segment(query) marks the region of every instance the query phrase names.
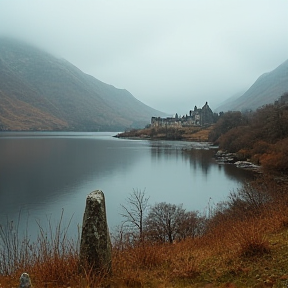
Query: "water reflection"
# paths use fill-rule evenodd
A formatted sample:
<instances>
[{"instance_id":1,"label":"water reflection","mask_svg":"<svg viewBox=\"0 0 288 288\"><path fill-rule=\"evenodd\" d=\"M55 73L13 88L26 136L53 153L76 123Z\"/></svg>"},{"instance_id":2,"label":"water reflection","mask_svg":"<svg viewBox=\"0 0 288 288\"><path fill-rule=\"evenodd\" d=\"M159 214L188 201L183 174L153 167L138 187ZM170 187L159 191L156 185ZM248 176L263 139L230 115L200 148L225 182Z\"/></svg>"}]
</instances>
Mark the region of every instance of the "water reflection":
<instances>
[{"instance_id":1,"label":"water reflection","mask_svg":"<svg viewBox=\"0 0 288 288\"><path fill-rule=\"evenodd\" d=\"M236 179L239 181L244 182L248 180L250 180L255 179L255 178L257 174L254 174L258 172L255 172L239 168L232 164L218 164L218 168L221 169L223 169L227 178L235 180Z\"/></svg>"},{"instance_id":2,"label":"water reflection","mask_svg":"<svg viewBox=\"0 0 288 288\"><path fill-rule=\"evenodd\" d=\"M183 155L185 155L186 153L187 157L190 157L190 164L195 170L200 169L201 169L203 173L207 176L208 173L214 163L213 159L213 155L215 154L214 150L205 150L193 149L189 152L187 152Z\"/></svg>"},{"instance_id":3,"label":"water reflection","mask_svg":"<svg viewBox=\"0 0 288 288\"><path fill-rule=\"evenodd\" d=\"M31 218L36 217L44 221L50 215L59 216L63 208L69 220L73 214L75 223L81 223L87 194L96 189L104 190L106 201L106 205L110 226L116 226L119 222L119 207L134 189L145 190L150 197L150 203L163 202L178 204L183 203L186 210L203 210L211 197L216 202L223 200L230 191L240 185L242 181L248 177L248 173L233 166L219 166L213 159L214 151L200 148L205 148L205 144L173 141L135 141L112 138L111 134L67 133L60 133L40 133L0 135L0 215L4 220L6 215L17 217L20 209L29 212ZM198 148L191 151L191 147Z\"/></svg>"},{"instance_id":4,"label":"water reflection","mask_svg":"<svg viewBox=\"0 0 288 288\"><path fill-rule=\"evenodd\" d=\"M55 202L65 194L77 193L78 191L70 187L76 187L91 177L104 177L109 174L111 176L114 172L139 158L135 150L122 149L115 141L109 140L70 138L63 138L57 139L44 137L31 140L31 138L7 139L1 139L1 144L0 157L1 161L0 170L0 197L1 213L13 210L18 211L20 207L24 208L35 203L42 203Z\"/></svg>"}]
</instances>

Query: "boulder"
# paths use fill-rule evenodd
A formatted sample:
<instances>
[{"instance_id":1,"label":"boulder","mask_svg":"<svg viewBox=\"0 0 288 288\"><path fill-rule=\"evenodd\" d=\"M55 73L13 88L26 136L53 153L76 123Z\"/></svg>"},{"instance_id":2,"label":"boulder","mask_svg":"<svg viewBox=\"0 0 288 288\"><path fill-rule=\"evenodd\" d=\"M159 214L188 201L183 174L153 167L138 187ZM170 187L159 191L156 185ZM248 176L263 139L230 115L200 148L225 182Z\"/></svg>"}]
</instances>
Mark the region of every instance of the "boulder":
<instances>
[{"instance_id":1,"label":"boulder","mask_svg":"<svg viewBox=\"0 0 288 288\"><path fill-rule=\"evenodd\" d=\"M254 170L257 170L261 167L259 166L254 164L248 161L239 161L235 162L235 165L239 168Z\"/></svg>"}]
</instances>

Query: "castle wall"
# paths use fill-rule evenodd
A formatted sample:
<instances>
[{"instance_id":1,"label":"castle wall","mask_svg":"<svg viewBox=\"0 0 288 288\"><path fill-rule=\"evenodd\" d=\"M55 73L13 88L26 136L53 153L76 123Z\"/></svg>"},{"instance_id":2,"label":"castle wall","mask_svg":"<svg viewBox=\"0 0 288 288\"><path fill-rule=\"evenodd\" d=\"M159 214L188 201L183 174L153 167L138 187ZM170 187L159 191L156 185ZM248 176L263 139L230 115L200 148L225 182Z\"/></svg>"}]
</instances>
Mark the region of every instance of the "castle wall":
<instances>
[{"instance_id":1,"label":"castle wall","mask_svg":"<svg viewBox=\"0 0 288 288\"><path fill-rule=\"evenodd\" d=\"M177 117L169 117L165 118L157 117L152 117L151 120L151 127L174 127L195 126L200 126L212 124L214 120L213 119L213 113L209 106L207 102L206 102L204 106L201 108L197 108L197 106L194 107L194 110L190 110L189 112L189 116L187 115L179 118L177 114L176 113Z\"/></svg>"}]
</instances>

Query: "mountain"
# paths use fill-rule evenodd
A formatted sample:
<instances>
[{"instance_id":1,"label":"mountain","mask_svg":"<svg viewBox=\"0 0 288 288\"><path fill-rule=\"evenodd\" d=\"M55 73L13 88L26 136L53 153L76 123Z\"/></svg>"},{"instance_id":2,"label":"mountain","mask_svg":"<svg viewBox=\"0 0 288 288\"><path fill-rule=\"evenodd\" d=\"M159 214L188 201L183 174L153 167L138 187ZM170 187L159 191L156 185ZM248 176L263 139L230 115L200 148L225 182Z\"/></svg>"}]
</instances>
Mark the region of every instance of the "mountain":
<instances>
[{"instance_id":1,"label":"mountain","mask_svg":"<svg viewBox=\"0 0 288 288\"><path fill-rule=\"evenodd\" d=\"M234 105L233 104L236 100L237 99L241 96L242 96L245 91L240 92L236 93L227 99L220 103L219 107L217 107L214 111L214 112L218 112L217 113L222 111L226 111L225 108L225 107L229 107L230 105Z\"/></svg>"},{"instance_id":2,"label":"mountain","mask_svg":"<svg viewBox=\"0 0 288 288\"><path fill-rule=\"evenodd\" d=\"M126 90L118 89L111 85L106 84L89 75L84 73L66 60L57 58L39 49L18 41L6 38L0 38L0 130L66 130L89 131L122 131L127 128L140 128L149 123L152 116L164 116L165 114L142 103Z\"/></svg>"},{"instance_id":3,"label":"mountain","mask_svg":"<svg viewBox=\"0 0 288 288\"><path fill-rule=\"evenodd\" d=\"M215 110L215 112L226 111L235 111L254 110L264 105L274 103L281 96L288 91L288 59L284 62L271 72L265 73L259 77L249 89L242 95L236 99L232 97L227 100Z\"/></svg>"}]
</instances>

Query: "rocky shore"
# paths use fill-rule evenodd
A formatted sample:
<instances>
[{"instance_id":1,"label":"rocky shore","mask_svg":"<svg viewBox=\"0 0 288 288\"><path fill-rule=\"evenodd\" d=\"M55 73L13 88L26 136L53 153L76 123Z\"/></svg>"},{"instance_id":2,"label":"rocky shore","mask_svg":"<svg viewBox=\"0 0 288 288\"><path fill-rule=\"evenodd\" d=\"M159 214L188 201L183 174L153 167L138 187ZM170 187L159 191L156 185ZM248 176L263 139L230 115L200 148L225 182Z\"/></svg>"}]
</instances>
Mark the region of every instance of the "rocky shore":
<instances>
[{"instance_id":1,"label":"rocky shore","mask_svg":"<svg viewBox=\"0 0 288 288\"><path fill-rule=\"evenodd\" d=\"M249 161L245 160L246 161L241 160L238 158L236 153L230 153L226 151L218 150L215 155L215 157L216 161L220 164L232 164L236 165L236 167L255 171L260 172L260 166L258 165L256 165Z\"/></svg>"},{"instance_id":2,"label":"rocky shore","mask_svg":"<svg viewBox=\"0 0 288 288\"><path fill-rule=\"evenodd\" d=\"M164 133L162 129L158 129L148 128L128 131L120 133L114 136L118 138L124 138L136 140L171 140L186 141L202 143L208 143L208 135L212 128L212 126L200 129L199 127L172 129L168 129L168 133ZM216 160L219 164L231 164L235 165L239 168L260 172L260 166L256 165L249 161L245 159L239 159L236 153L231 153L222 150L218 150L214 156ZM207 149L207 144L204 148ZM212 146L210 143L208 146ZM215 148L213 145L213 149Z\"/></svg>"}]
</instances>

